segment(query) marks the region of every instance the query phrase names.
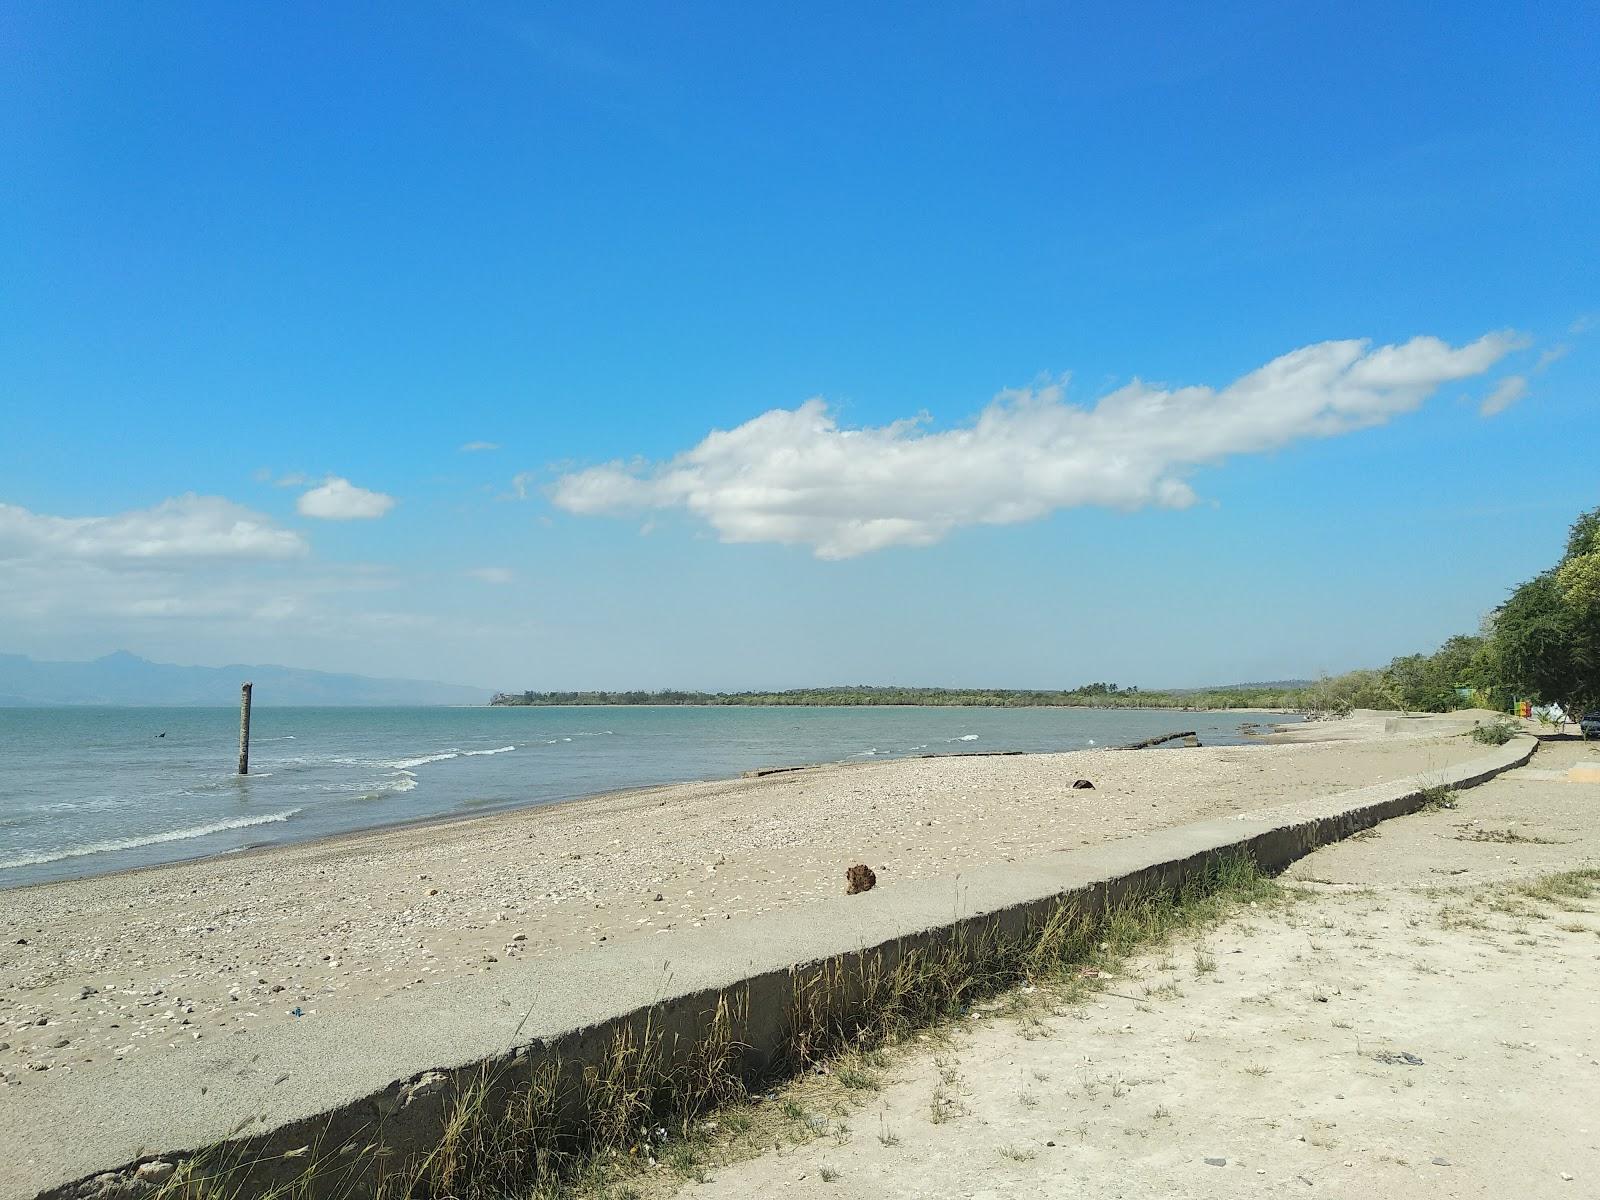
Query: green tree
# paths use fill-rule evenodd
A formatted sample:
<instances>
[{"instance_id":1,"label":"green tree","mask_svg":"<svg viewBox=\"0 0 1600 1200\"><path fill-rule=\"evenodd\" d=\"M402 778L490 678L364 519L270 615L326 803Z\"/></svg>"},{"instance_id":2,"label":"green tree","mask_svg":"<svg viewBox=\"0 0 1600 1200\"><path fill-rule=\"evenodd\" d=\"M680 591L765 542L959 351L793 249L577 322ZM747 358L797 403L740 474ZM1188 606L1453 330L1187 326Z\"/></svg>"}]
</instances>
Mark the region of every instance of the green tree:
<instances>
[{"instance_id":1,"label":"green tree","mask_svg":"<svg viewBox=\"0 0 1600 1200\"><path fill-rule=\"evenodd\" d=\"M1572 717L1600 707L1600 508L1582 514L1572 526L1562 562L1520 586L1494 616L1490 657L1495 682L1516 694L1543 703L1556 703Z\"/></svg>"},{"instance_id":2,"label":"green tree","mask_svg":"<svg viewBox=\"0 0 1600 1200\"><path fill-rule=\"evenodd\" d=\"M1580 621L1593 620L1596 613L1600 613L1600 508L1581 515L1571 528L1565 555L1557 570L1557 580L1565 599Z\"/></svg>"},{"instance_id":3,"label":"green tree","mask_svg":"<svg viewBox=\"0 0 1600 1200\"><path fill-rule=\"evenodd\" d=\"M1432 655L1413 655L1395 659L1384 672L1386 684L1399 706L1406 711L1447 712L1460 706L1459 688L1477 686L1476 667L1484 639L1459 634L1449 639Z\"/></svg>"}]
</instances>

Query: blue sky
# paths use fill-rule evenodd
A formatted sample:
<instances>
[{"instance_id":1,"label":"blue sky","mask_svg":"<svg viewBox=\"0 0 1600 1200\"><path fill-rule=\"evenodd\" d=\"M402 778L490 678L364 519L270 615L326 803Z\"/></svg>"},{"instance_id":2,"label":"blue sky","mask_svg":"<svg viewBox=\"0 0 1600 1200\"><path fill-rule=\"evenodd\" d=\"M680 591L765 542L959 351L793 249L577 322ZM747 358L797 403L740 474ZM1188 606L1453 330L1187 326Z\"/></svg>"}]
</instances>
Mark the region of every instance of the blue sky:
<instances>
[{"instance_id":1,"label":"blue sky","mask_svg":"<svg viewBox=\"0 0 1600 1200\"><path fill-rule=\"evenodd\" d=\"M513 687L732 687L874 682L1063 686L1092 679L1159 685L1299 676L1382 662L1475 626L1511 586L1553 560L1572 515L1597 504L1600 152L1595 6L1264 5L1256 7L1018 5L86 5L12 4L0 32L0 312L0 650L80 659L120 648L179 662L267 661Z\"/></svg>"}]
</instances>

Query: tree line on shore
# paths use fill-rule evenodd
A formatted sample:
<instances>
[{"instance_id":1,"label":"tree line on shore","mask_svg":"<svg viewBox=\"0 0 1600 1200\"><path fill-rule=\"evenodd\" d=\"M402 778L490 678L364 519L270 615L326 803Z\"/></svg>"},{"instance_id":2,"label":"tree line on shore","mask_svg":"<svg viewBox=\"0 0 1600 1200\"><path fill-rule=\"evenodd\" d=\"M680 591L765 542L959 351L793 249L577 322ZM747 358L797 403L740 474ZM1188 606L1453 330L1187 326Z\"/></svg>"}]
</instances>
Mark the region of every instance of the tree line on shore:
<instances>
[{"instance_id":1,"label":"tree line on shore","mask_svg":"<svg viewBox=\"0 0 1600 1200\"><path fill-rule=\"evenodd\" d=\"M713 693L674 690L609 692L599 691L561 691L500 694L492 702L499 705L658 705L751 706L883 706L1167 708L1290 708L1304 684L1249 685L1191 691L1142 691L1136 687L1122 688L1115 684L1097 683L1061 690L1017 689L973 689L861 685L762 692Z\"/></svg>"},{"instance_id":2,"label":"tree line on shore","mask_svg":"<svg viewBox=\"0 0 1600 1200\"><path fill-rule=\"evenodd\" d=\"M1358 671L1320 682L1308 690L1306 709L1330 711L1359 707L1416 711L1445 711L1469 705L1509 712L1518 701L1556 706L1571 719L1600 709L1600 512L1599 508L1580 514L1570 527L1564 553L1557 563L1515 588L1507 600L1490 614L1479 634L1453 636L1432 654L1403 656L1380 670Z\"/></svg>"},{"instance_id":3,"label":"tree line on shore","mask_svg":"<svg viewBox=\"0 0 1600 1200\"><path fill-rule=\"evenodd\" d=\"M1382 668L1358 670L1312 682L1295 681L1188 690L1149 691L1100 682L1059 690L857 686L721 693L686 691L533 691L495 695L492 704L518 706L599 705L812 706L888 705L1217 709L1281 709L1334 716L1358 708L1437 713L1467 706L1509 711L1519 701L1558 706L1572 718L1600 708L1600 508L1581 513L1570 529L1564 555L1555 565L1516 588L1476 634L1452 636L1433 653L1401 656Z\"/></svg>"}]
</instances>

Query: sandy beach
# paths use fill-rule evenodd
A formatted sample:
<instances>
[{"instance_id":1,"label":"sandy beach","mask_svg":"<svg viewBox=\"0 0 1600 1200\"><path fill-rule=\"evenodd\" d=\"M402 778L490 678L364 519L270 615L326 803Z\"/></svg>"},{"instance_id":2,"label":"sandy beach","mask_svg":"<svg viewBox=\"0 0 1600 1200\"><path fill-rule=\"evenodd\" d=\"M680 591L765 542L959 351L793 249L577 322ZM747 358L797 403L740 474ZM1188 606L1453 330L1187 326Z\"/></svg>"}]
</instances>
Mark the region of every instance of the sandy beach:
<instances>
[{"instance_id":1,"label":"sandy beach","mask_svg":"<svg viewBox=\"0 0 1600 1200\"><path fill-rule=\"evenodd\" d=\"M1417 779L1475 753L1470 739L1434 730L1384 736L1382 719L1357 719L1292 733L1287 742L1246 747L944 758L826 766L764 778L662 787L460 822L414 826L123 874L10 890L0 908L0 1104L39 1089L84 1089L149 1055L175 1055L209 1037L246 1050L252 1031L289 1019L366 1021L381 1016L386 997L439 987L513 960L616 945L754 915L842 892L845 867L867 862L883 887L1152 831L1391 779Z\"/></svg>"},{"instance_id":2,"label":"sandy beach","mask_svg":"<svg viewBox=\"0 0 1600 1200\"><path fill-rule=\"evenodd\" d=\"M1114 977L1075 1001L1032 988L983 1005L956 1028L900 1046L845 1086L829 1076L800 1080L757 1109L747 1136L713 1130L693 1161L682 1155L646 1176L640 1196L724 1200L753 1196L975 1200L1041 1196L1167 1196L1214 1200L1253 1196L1552 1198L1600 1195L1600 1047L1593 1007L1600 976L1600 833L1600 748L1569 740L1546 742L1531 764L1459 795L1453 808L1405 816L1301 859L1284 876L1292 899L1282 907L1245 907L1218 926L1136 956Z\"/></svg>"}]
</instances>

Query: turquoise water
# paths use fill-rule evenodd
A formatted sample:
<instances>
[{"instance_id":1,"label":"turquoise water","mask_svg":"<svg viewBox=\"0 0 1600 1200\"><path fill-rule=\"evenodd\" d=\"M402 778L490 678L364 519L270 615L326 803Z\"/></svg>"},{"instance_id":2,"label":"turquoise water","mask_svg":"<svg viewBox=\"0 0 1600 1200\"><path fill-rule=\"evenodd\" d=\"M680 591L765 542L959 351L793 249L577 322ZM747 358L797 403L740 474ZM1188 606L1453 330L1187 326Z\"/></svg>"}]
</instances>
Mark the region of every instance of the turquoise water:
<instances>
[{"instance_id":1,"label":"turquoise water","mask_svg":"<svg viewBox=\"0 0 1600 1200\"><path fill-rule=\"evenodd\" d=\"M423 819L466 816L645 785L732 776L755 767L981 750L1066 750L1123 744L1177 730L1196 729L1205 745L1240 743L1239 725L1250 715L1083 709L827 708L260 708L254 712L250 776L236 776L236 709L110 708L0 709L0 887L94 874Z\"/></svg>"}]
</instances>

